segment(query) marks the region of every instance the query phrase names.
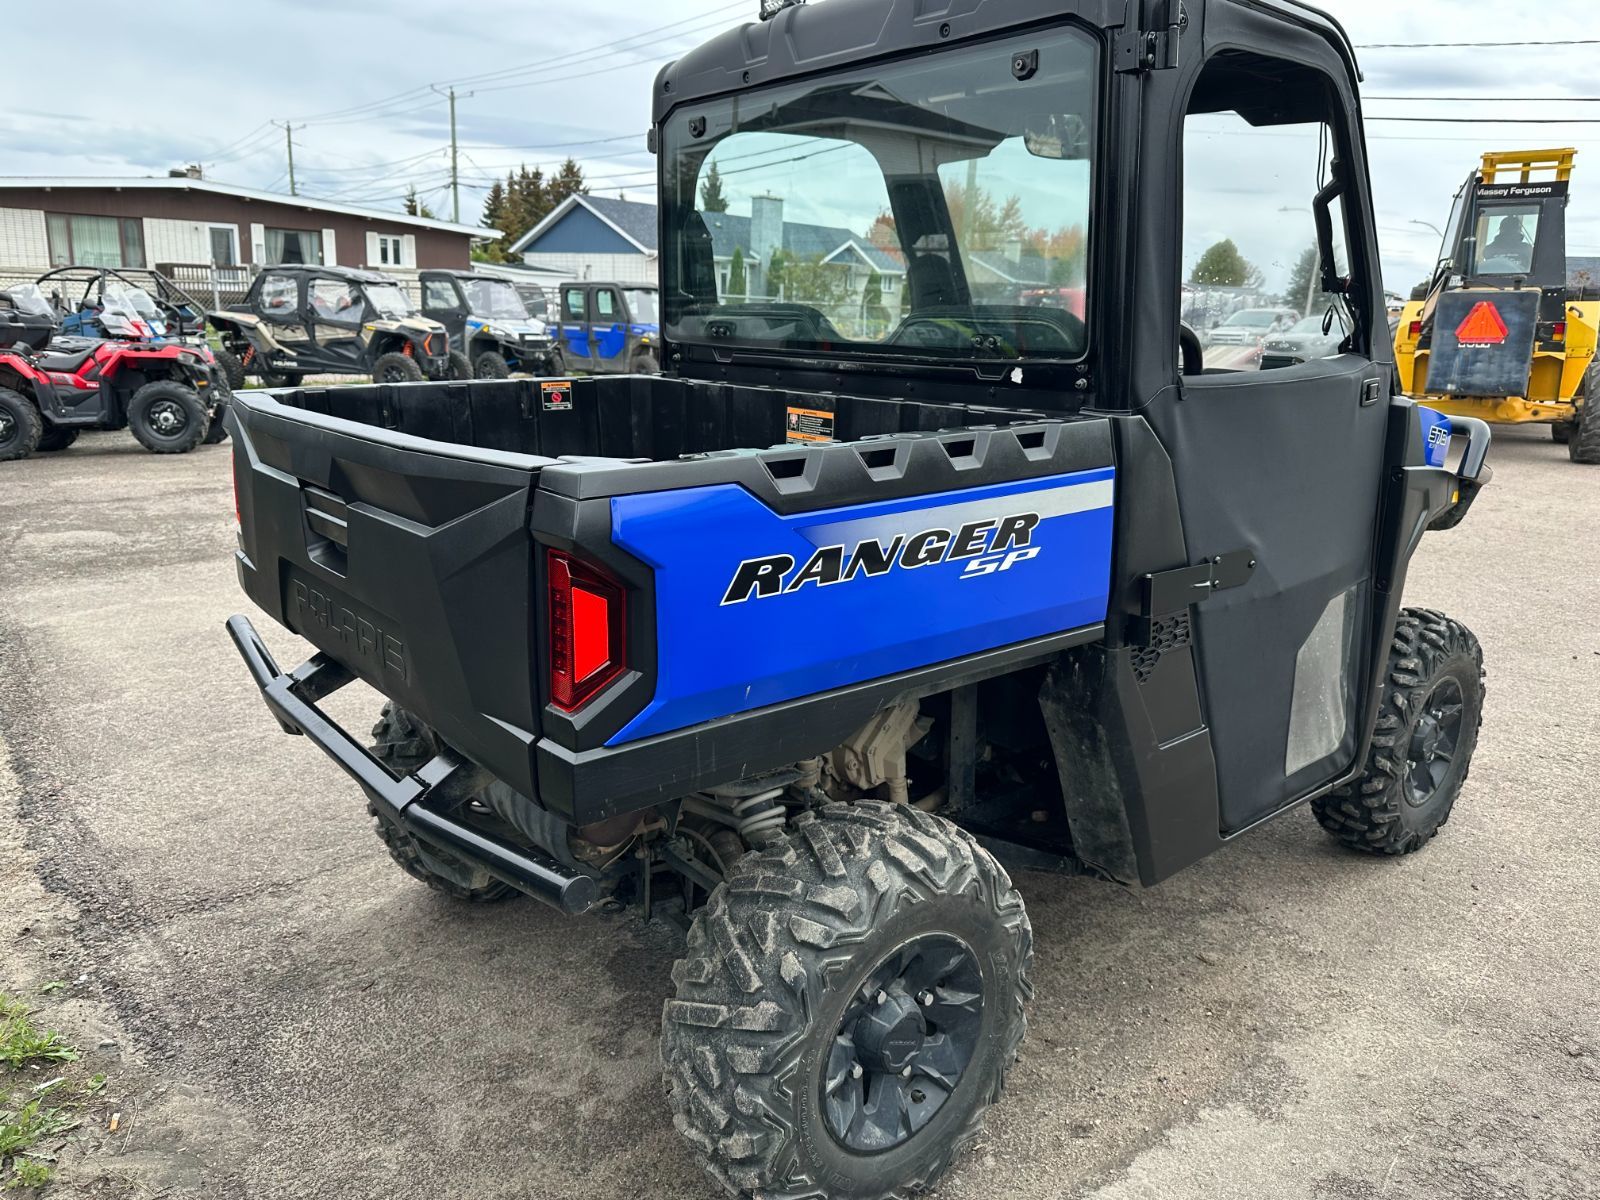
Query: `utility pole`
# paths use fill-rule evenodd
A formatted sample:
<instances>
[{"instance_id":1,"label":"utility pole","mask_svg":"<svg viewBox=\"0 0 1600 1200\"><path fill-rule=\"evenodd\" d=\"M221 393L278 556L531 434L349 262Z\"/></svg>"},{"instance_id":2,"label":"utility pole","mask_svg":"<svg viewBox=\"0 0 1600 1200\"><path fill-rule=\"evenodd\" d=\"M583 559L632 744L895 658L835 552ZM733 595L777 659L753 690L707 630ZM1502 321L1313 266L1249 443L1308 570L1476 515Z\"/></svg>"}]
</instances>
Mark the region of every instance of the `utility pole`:
<instances>
[{"instance_id":1,"label":"utility pole","mask_svg":"<svg viewBox=\"0 0 1600 1200\"><path fill-rule=\"evenodd\" d=\"M429 85L435 92L448 97L449 104L450 138L451 153L450 162L450 183L452 194L452 219L455 224L460 224L460 208L456 103L458 98L453 85L444 91L437 85ZM460 98L469 98L475 94L469 92Z\"/></svg>"},{"instance_id":2,"label":"utility pole","mask_svg":"<svg viewBox=\"0 0 1600 1200\"><path fill-rule=\"evenodd\" d=\"M285 131L289 190L291 195L298 195L297 191L294 167L292 132L297 129L303 129L305 125L293 125L287 120L282 122L272 121L272 125L281 125Z\"/></svg>"}]
</instances>

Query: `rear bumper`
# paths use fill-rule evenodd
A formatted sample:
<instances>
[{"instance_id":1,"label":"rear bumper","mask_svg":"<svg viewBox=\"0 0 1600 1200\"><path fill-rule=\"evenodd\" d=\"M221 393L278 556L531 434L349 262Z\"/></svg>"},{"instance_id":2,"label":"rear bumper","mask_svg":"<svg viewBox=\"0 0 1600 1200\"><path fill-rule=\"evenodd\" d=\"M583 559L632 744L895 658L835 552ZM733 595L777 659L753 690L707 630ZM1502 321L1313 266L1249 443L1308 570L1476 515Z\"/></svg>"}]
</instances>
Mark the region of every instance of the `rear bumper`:
<instances>
[{"instance_id":1,"label":"rear bumper","mask_svg":"<svg viewBox=\"0 0 1600 1200\"><path fill-rule=\"evenodd\" d=\"M359 784L373 805L412 835L455 856L479 865L497 878L567 913L582 913L598 899L598 886L592 877L571 872L542 853L514 845L447 815L447 808L464 800L474 782L482 782L477 768L449 751L439 753L415 774L397 779L350 734L320 710L316 702L353 680L353 674L321 652L286 674L280 670L247 617L236 615L227 620L228 632L261 692L263 699L285 733L306 736Z\"/></svg>"}]
</instances>

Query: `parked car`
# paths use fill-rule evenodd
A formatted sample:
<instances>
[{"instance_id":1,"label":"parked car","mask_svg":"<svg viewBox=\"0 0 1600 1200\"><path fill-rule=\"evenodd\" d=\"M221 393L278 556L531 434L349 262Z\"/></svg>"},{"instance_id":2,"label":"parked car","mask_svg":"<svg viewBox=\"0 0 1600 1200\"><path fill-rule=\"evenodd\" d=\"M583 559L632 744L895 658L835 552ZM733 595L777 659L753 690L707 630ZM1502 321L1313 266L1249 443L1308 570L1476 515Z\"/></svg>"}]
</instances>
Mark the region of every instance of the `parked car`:
<instances>
[{"instance_id":1,"label":"parked car","mask_svg":"<svg viewBox=\"0 0 1600 1200\"><path fill-rule=\"evenodd\" d=\"M559 340L569 367L601 373L654 374L660 369L657 348L659 341L658 289L654 286L587 281L562 284L560 289Z\"/></svg>"},{"instance_id":2,"label":"parked car","mask_svg":"<svg viewBox=\"0 0 1600 1200\"><path fill-rule=\"evenodd\" d=\"M423 315L444 325L454 346L467 357L474 378L506 378L513 371L556 374L565 373L563 351L555 345L544 322L531 316L515 285L508 280L465 271L431 270L420 272Z\"/></svg>"},{"instance_id":3,"label":"parked car","mask_svg":"<svg viewBox=\"0 0 1600 1200\"><path fill-rule=\"evenodd\" d=\"M470 367L464 354L452 350L445 326L421 315L399 282L381 273L343 267L284 265L267 268L255 279L243 303L207 315L223 346L218 354L234 390L242 388L248 375L255 375L268 387L291 386L309 374L369 374L378 383L470 378Z\"/></svg>"},{"instance_id":4,"label":"parked car","mask_svg":"<svg viewBox=\"0 0 1600 1200\"><path fill-rule=\"evenodd\" d=\"M1267 337L1263 344L1260 369L1273 369L1335 355L1348 334L1348 318L1335 304L1324 313L1303 318L1280 333Z\"/></svg>"},{"instance_id":5,"label":"parked car","mask_svg":"<svg viewBox=\"0 0 1600 1200\"><path fill-rule=\"evenodd\" d=\"M1245 345L1259 344L1269 334L1282 331L1299 318L1297 312L1283 308L1247 308L1234 313L1202 335L1204 346Z\"/></svg>"}]
</instances>

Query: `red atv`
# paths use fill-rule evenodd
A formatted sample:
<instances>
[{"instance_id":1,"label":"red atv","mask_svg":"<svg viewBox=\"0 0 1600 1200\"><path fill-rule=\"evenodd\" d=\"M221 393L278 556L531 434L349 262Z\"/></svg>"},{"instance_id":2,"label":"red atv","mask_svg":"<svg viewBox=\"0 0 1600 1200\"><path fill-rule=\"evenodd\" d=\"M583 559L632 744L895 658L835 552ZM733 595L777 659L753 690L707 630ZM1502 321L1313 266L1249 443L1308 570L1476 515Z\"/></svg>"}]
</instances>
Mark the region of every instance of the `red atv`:
<instances>
[{"instance_id":1,"label":"red atv","mask_svg":"<svg viewBox=\"0 0 1600 1200\"><path fill-rule=\"evenodd\" d=\"M201 444L223 441L222 412L230 393L222 371L208 348L171 342L134 342L62 337L40 352L23 344L0 350L0 461L25 458L35 451L59 451L71 446L82 429L129 429L142 445L154 453L184 453Z\"/></svg>"}]
</instances>

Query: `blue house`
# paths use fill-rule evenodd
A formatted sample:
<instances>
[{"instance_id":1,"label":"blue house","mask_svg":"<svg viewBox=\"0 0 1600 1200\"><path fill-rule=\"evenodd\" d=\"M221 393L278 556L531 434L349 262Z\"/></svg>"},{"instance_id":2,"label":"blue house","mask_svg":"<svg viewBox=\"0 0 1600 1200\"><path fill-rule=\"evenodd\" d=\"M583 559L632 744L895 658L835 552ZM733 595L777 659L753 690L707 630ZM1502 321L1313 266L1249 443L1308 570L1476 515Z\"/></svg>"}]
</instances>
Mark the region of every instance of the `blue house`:
<instances>
[{"instance_id":1,"label":"blue house","mask_svg":"<svg viewBox=\"0 0 1600 1200\"><path fill-rule=\"evenodd\" d=\"M509 247L530 267L576 278L652 284L657 282L657 205L584 194L573 194Z\"/></svg>"}]
</instances>

